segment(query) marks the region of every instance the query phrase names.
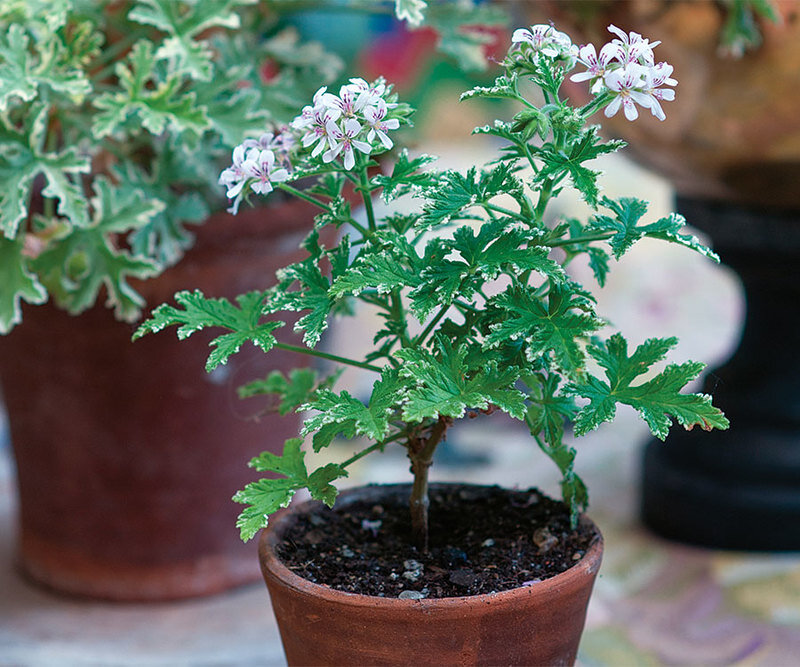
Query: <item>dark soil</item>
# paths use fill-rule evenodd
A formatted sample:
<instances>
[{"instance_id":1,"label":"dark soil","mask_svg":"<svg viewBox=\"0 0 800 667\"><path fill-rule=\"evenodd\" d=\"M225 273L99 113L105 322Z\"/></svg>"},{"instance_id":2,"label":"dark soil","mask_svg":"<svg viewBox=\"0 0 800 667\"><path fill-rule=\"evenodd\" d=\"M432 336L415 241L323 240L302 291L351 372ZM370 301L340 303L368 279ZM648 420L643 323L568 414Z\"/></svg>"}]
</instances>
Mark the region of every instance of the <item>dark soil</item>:
<instances>
[{"instance_id":1,"label":"dark soil","mask_svg":"<svg viewBox=\"0 0 800 667\"><path fill-rule=\"evenodd\" d=\"M566 506L534 489L524 491L487 487L442 485L433 487L430 494L430 547L427 554L411 545L407 490L377 504L373 500L352 502L332 510L318 504L308 513L301 513L278 549L279 558L294 572L305 579L343 591L381 597L440 598L498 592L534 583L562 572L578 562L598 535L583 525L573 532Z\"/></svg>"}]
</instances>

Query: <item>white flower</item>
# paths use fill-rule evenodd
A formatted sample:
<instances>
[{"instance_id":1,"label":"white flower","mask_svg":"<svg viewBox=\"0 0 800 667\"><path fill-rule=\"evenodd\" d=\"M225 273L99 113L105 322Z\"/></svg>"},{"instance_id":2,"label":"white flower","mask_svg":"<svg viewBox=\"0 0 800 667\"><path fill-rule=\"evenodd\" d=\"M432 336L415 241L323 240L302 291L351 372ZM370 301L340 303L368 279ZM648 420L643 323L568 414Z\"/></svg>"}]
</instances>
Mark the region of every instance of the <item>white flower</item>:
<instances>
[{"instance_id":1,"label":"white flower","mask_svg":"<svg viewBox=\"0 0 800 667\"><path fill-rule=\"evenodd\" d=\"M367 135L367 142L372 143L376 136L387 150L392 148L393 144L392 140L387 136L386 131L399 129L400 124L397 118L385 120L388 110L387 104L384 100L379 98L374 106L367 106L364 111L364 116L367 124L370 129Z\"/></svg>"},{"instance_id":2,"label":"white flower","mask_svg":"<svg viewBox=\"0 0 800 667\"><path fill-rule=\"evenodd\" d=\"M232 165L224 170L220 175L218 183L227 187L226 196L229 198L237 197L241 192L245 183L250 176L245 167L246 153L243 145L239 145L233 150L232 159Z\"/></svg>"},{"instance_id":3,"label":"white flower","mask_svg":"<svg viewBox=\"0 0 800 667\"><path fill-rule=\"evenodd\" d=\"M287 170L281 167L275 169L275 157L272 150L265 150L253 148L248 151L244 166L245 170L255 181L250 185L253 191L260 194L267 194L273 190L273 183L285 181L289 178L289 174Z\"/></svg>"},{"instance_id":4,"label":"white flower","mask_svg":"<svg viewBox=\"0 0 800 667\"><path fill-rule=\"evenodd\" d=\"M612 24L608 26L608 31L617 35L620 39L615 39L610 42L620 48L620 60L623 64L636 63L648 65L653 65L654 61L653 49L661 43L659 40L651 44L648 39L644 38L638 33L634 32L626 33Z\"/></svg>"},{"instance_id":5,"label":"white flower","mask_svg":"<svg viewBox=\"0 0 800 667\"><path fill-rule=\"evenodd\" d=\"M615 61L620 51L618 46L612 43L608 43L602 47L599 56L596 52L594 45L590 44L580 47L576 61L587 67L586 71L574 74L570 78L571 81L576 82L591 80L595 82L591 89L596 93L596 89L601 80Z\"/></svg>"},{"instance_id":6,"label":"white flower","mask_svg":"<svg viewBox=\"0 0 800 667\"><path fill-rule=\"evenodd\" d=\"M295 129L304 129L314 124L317 114L328 108L324 101L325 95L328 95L327 91L327 87L320 87L313 96L312 105L307 105L301 110L301 114L294 119L291 124ZM333 119L338 118L338 114L332 110L330 114Z\"/></svg>"},{"instance_id":7,"label":"white flower","mask_svg":"<svg viewBox=\"0 0 800 667\"><path fill-rule=\"evenodd\" d=\"M325 93L322 97L323 104L329 109L346 118L355 118L373 98L374 96L368 83L362 79L350 79L351 83L341 86L338 96L330 93Z\"/></svg>"},{"instance_id":8,"label":"white flower","mask_svg":"<svg viewBox=\"0 0 800 667\"><path fill-rule=\"evenodd\" d=\"M361 134L362 125L354 118L344 119L341 127L334 122L329 122L327 128L330 144L330 148L323 155L323 162L332 162L340 153L344 153L343 162L345 169L351 170L355 165L354 147L366 155L372 151L369 144L356 138Z\"/></svg>"},{"instance_id":9,"label":"white flower","mask_svg":"<svg viewBox=\"0 0 800 667\"><path fill-rule=\"evenodd\" d=\"M265 132L256 140L251 138L243 140L242 146L247 150L253 148L257 148L264 150L272 149L275 138L275 135L271 132Z\"/></svg>"},{"instance_id":10,"label":"white flower","mask_svg":"<svg viewBox=\"0 0 800 667\"><path fill-rule=\"evenodd\" d=\"M645 70L642 92L650 98L650 106L652 114L658 119L663 121L666 117L660 104L660 101L671 101L675 99L675 91L671 88L659 88L664 85L673 86L677 85L677 81L670 76L673 70L672 66L663 62Z\"/></svg>"},{"instance_id":11,"label":"white flower","mask_svg":"<svg viewBox=\"0 0 800 667\"><path fill-rule=\"evenodd\" d=\"M316 156L323 151L330 142L328 127L332 123L339 117L339 113L323 105L318 105L313 110L313 119L311 124L307 126L308 130L301 140L303 147L308 147L316 144L312 152L312 156Z\"/></svg>"},{"instance_id":12,"label":"white flower","mask_svg":"<svg viewBox=\"0 0 800 667\"><path fill-rule=\"evenodd\" d=\"M570 37L565 33L558 31L551 25L538 24L526 29L522 28L515 30L512 36L512 43L527 43L535 50L549 57L568 56L574 55L574 48Z\"/></svg>"},{"instance_id":13,"label":"white flower","mask_svg":"<svg viewBox=\"0 0 800 667\"><path fill-rule=\"evenodd\" d=\"M649 68L633 63L609 72L604 77L605 86L615 95L604 111L606 117L613 117L622 105L625 117L629 120L635 120L638 116L637 104L645 108L652 108L653 97L642 91L645 85L645 78Z\"/></svg>"}]
</instances>

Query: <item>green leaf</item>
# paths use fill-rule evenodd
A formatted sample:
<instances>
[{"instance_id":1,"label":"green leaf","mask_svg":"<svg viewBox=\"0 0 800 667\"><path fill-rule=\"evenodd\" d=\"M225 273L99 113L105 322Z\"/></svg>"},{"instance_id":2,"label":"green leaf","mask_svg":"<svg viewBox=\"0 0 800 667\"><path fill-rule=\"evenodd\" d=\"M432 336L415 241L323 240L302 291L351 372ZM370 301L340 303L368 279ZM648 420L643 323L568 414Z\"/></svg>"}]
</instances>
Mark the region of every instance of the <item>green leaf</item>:
<instances>
[{"instance_id":1,"label":"green leaf","mask_svg":"<svg viewBox=\"0 0 800 667\"><path fill-rule=\"evenodd\" d=\"M479 171L473 166L464 174L451 170L444 172L437 186L425 192L426 203L423 210L425 221L431 226L448 223L452 220L464 219L466 211L473 206L488 202L496 195L522 193L522 184L513 173L513 165L501 164L492 169Z\"/></svg>"},{"instance_id":2,"label":"green leaf","mask_svg":"<svg viewBox=\"0 0 800 667\"><path fill-rule=\"evenodd\" d=\"M485 342L485 347L494 347L516 339L524 341L528 359L552 355L553 359L562 369L571 374L579 373L584 368L585 356L580 341L588 339L588 335L602 327L604 323L596 317L586 296L581 294L571 294L573 288L556 283L552 285L547 296L547 303L530 287L512 287L491 299L491 304L499 309Z\"/></svg>"},{"instance_id":3,"label":"green leaf","mask_svg":"<svg viewBox=\"0 0 800 667\"><path fill-rule=\"evenodd\" d=\"M476 86L460 95L460 101L471 99L476 97L489 98L503 98L518 99L519 95L516 90L517 82L517 76L513 74L510 78L503 76L498 76L493 86Z\"/></svg>"},{"instance_id":4,"label":"green leaf","mask_svg":"<svg viewBox=\"0 0 800 667\"><path fill-rule=\"evenodd\" d=\"M762 17L778 24L782 21L780 15L770 0L722 0L727 10L727 15L721 33L720 41L722 49L735 57L742 57L747 50L757 49L763 42L761 31L757 18Z\"/></svg>"},{"instance_id":5,"label":"green leaf","mask_svg":"<svg viewBox=\"0 0 800 667\"><path fill-rule=\"evenodd\" d=\"M99 111L95 116L92 129L98 139L127 128L138 130L139 125L154 135L159 135L167 129L184 137L189 141L194 141L211 125L204 108L197 103L195 92L183 91L180 77L171 74L165 81L156 81L150 86L155 69L156 60L153 54L151 41L138 41L128 57L130 64L118 63L115 69L123 91L102 94L92 102Z\"/></svg>"},{"instance_id":6,"label":"green leaf","mask_svg":"<svg viewBox=\"0 0 800 667\"><path fill-rule=\"evenodd\" d=\"M22 24L12 23L5 34L0 34L0 113L8 110L12 100L16 99L22 102L31 102L40 96L40 87L46 87L55 92L68 96L75 104L80 104L91 89L91 85L83 72L70 63L66 49L60 38L54 33L50 32L36 40L31 50L31 40Z\"/></svg>"},{"instance_id":7,"label":"green leaf","mask_svg":"<svg viewBox=\"0 0 800 667\"><path fill-rule=\"evenodd\" d=\"M169 326L178 325L178 339L184 339L196 332L211 327L227 328L231 333L221 335L211 341L210 345L215 348L207 359L206 368L209 372L221 364L225 364L230 356L237 352L244 342L250 341L267 353L277 342L271 332L285 324L282 322L262 322L264 292L252 292L236 297L237 306L223 298L206 298L198 289L193 292L183 291L174 295L179 308L165 304L158 306L152 313L150 318L141 324L133 336L135 340L149 333L155 333Z\"/></svg>"},{"instance_id":8,"label":"green leaf","mask_svg":"<svg viewBox=\"0 0 800 667\"><path fill-rule=\"evenodd\" d=\"M596 183L599 173L584 166L583 163L593 159L603 154L612 153L619 149L624 143L617 141L603 142L598 132L598 126L591 126L580 135L579 139L575 141L564 151L556 150L550 143L534 150L536 157L542 160L543 164L536 176L536 182L542 184L549 180L557 184L565 175L570 178L575 188L579 191L586 202L593 207L598 204L599 188Z\"/></svg>"},{"instance_id":9,"label":"green leaf","mask_svg":"<svg viewBox=\"0 0 800 667\"><path fill-rule=\"evenodd\" d=\"M399 398L402 387L395 370L385 370L380 379L374 383L369 403L365 405L345 391L338 394L328 389L320 389L310 402L302 406L302 410L315 410L320 412L305 421L302 434L314 433L313 445L315 451L329 444L336 435L342 434L348 439L360 434L379 442L388 436L390 428L389 419Z\"/></svg>"},{"instance_id":10,"label":"green leaf","mask_svg":"<svg viewBox=\"0 0 800 667\"><path fill-rule=\"evenodd\" d=\"M498 6L482 3L477 3L473 0L462 0L458 2L438 2L430 4L426 13L426 25L434 29L439 35L438 50L452 59L464 71L481 71L486 69L489 62L486 55L486 48L493 40L493 36L480 28L495 26L499 27L508 25L510 20L506 11Z\"/></svg>"},{"instance_id":11,"label":"green leaf","mask_svg":"<svg viewBox=\"0 0 800 667\"><path fill-rule=\"evenodd\" d=\"M559 265L548 257L549 249L537 246L525 247L528 242L537 240L528 231L513 227L513 222L506 219L485 222L477 233L472 227L464 226L457 229L452 240L433 241L432 244L438 244L437 257L453 256L457 259L443 259L421 269L419 284L410 293L414 310L423 320L436 306L449 305L457 298L471 299L486 283L496 279L502 272L513 277L525 271L535 271L558 281L567 277Z\"/></svg>"},{"instance_id":12,"label":"green leaf","mask_svg":"<svg viewBox=\"0 0 800 667\"><path fill-rule=\"evenodd\" d=\"M24 252L24 238L20 236L14 240L10 240L0 237L0 333L6 334L17 324L21 321L21 300L34 304L44 303L47 299L47 291L29 267L29 261Z\"/></svg>"},{"instance_id":13,"label":"green leaf","mask_svg":"<svg viewBox=\"0 0 800 667\"><path fill-rule=\"evenodd\" d=\"M532 433L539 435L548 443L555 446L563 440L565 423L570 422L574 419L578 409L572 396L559 394L559 377L555 375L534 374L523 379L529 388L528 397L531 402L527 409L526 420Z\"/></svg>"},{"instance_id":14,"label":"green leaf","mask_svg":"<svg viewBox=\"0 0 800 667\"><path fill-rule=\"evenodd\" d=\"M395 12L398 19L402 21L407 21L412 27L419 27L424 21L427 4L426 0L395 0Z\"/></svg>"},{"instance_id":15,"label":"green leaf","mask_svg":"<svg viewBox=\"0 0 800 667\"><path fill-rule=\"evenodd\" d=\"M146 199L163 202L163 208L154 214L147 223L137 228L129 237L129 242L134 253L152 259L162 266L172 266L182 258L185 251L193 243L194 237L184 226L204 222L210 214L209 206L197 192L181 192L173 185L177 182L201 185L200 175L185 167L193 159L187 152L163 146L151 164L150 174L130 163L113 171L120 189L140 192Z\"/></svg>"},{"instance_id":16,"label":"green leaf","mask_svg":"<svg viewBox=\"0 0 800 667\"><path fill-rule=\"evenodd\" d=\"M333 373L322 382L319 381L318 374L315 370L307 368L297 368L291 370L287 377L279 370L272 371L266 378L256 380L238 388L238 394L240 398L245 398L268 394L276 394L280 402L278 409L279 414L284 415L294 411L302 405L313 400L316 392L321 389L329 389L342 372Z\"/></svg>"},{"instance_id":17,"label":"green leaf","mask_svg":"<svg viewBox=\"0 0 800 667\"><path fill-rule=\"evenodd\" d=\"M492 403L519 420L525 415L525 395L514 387L519 377L519 370L513 367L499 368L493 361L471 369L467 361L468 351L465 345L455 350L447 339L438 336L437 343L439 354L435 355L427 351L409 348L398 350L396 356L404 362L399 375L410 383L403 407L403 419L410 422L417 422L429 418L448 417L461 418L467 408L486 409Z\"/></svg>"},{"instance_id":18,"label":"green leaf","mask_svg":"<svg viewBox=\"0 0 800 667\"><path fill-rule=\"evenodd\" d=\"M693 362L668 365L665 370L646 381L633 385L633 381L648 371L652 365L662 360L666 354L677 342L676 338L662 339L648 339L628 357L627 344L620 334L615 334L605 343L590 346L589 353L605 370L606 382L589 375L585 382L570 384L569 391L574 394L589 399L589 403L580 410L575 421L575 433L580 436L613 419L617 403L628 404L638 411L654 435L664 441L673 418L688 430L698 424L705 430L728 428L729 423L720 410L712 405L710 396L702 394L688 394L680 393L687 383L695 379L704 368L704 364Z\"/></svg>"},{"instance_id":19,"label":"green leaf","mask_svg":"<svg viewBox=\"0 0 800 667\"><path fill-rule=\"evenodd\" d=\"M436 178L435 173L420 170L425 166L435 161L436 157L424 154L412 159L409 158L408 150L404 147L393 166L391 175L377 175L372 180L372 184L383 188L382 197L387 203L415 189L429 188L435 184Z\"/></svg>"},{"instance_id":20,"label":"green leaf","mask_svg":"<svg viewBox=\"0 0 800 667\"><path fill-rule=\"evenodd\" d=\"M160 267L148 259L134 256L116 246L117 237L145 224L163 206L162 202L145 200L142 194L133 191L123 192L113 186L107 178L101 176L94 179L95 195L92 199L93 217L90 226L67 228L51 240L47 248L31 263L59 305L75 315L94 305L102 288L107 291L107 304L114 307L116 316L121 320L132 321L138 317L145 300L127 283L130 277L147 278L157 274Z\"/></svg>"},{"instance_id":21,"label":"green leaf","mask_svg":"<svg viewBox=\"0 0 800 667\"><path fill-rule=\"evenodd\" d=\"M555 375L536 374L523 379L529 388L529 398L531 402L527 410L526 421L532 434L542 450L558 467L562 475L561 487L563 500L570 507L573 523L577 520L578 513L586 508L588 497L586 486L574 471L575 449L567 445L563 441L565 423L573 419L578 409L572 398L559 393L559 378Z\"/></svg>"},{"instance_id":22,"label":"green leaf","mask_svg":"<svg viewBox=\"0 0 800 667\"><path fill-rule=\"evenodd\" d=\"M329 293L332 298L339 298L346 295L357 295L367 289L374 289L383 294L391 292L395 288L414 286L420 283L419 270L419 259L414 249L402 234L386 231L377 233L363 248L351 265L339 273L330 288Z\"/></svg>"},{"instance_id":23,"label":"green leaf","mask_svg":"<svg viewBox=\"0 0 800 667\"><path fill-rule=\"evenodd\" d=\"M304 460L305 453L301 450L302 438L293 438L285 442L282 456L266 451L250 461L249 466L260 472L269 472L277 474L282 477L262 479L247 485L233 496L234 501L248 506L240 513L236 525L240 530L241 540L246 541L254 537L257 532L268 525L269 516L278 510L287 507L297 490L306 488L310 491L312 498L323 501L329 506L333 505L337 491L330 483L336 479L346 477L348 473L344 468L335 464L328 464L316 470L309 476Z\"/></svg>"},{"instance_id":24,"label":"green leaf","mask_svg":"<svg viewBox=\"0 0 800 667\"><path fill-rule=\"evenodd\" d=\"M48 116L48 108L43 106L33 106L23 128L17 129L5 124L7 120L0 116L0 225L6 238L15 238L20 223L26 218L34 180L39 176L44 176L45 184L41 194L58 199L58 213L66 217L75 226L84 227L89 224L88 204L82 190L79 174L89 172L90 164L88 157L79 155L74 147L55 153L41 150Z\"/></svg>"},{"instance_id":25,"label":"green leaf","mask_svg":"<svg viewBox=\"0 0 800 667\"><path fill-rule=\"evenodd\" d=\"M647 211L648 205L645 201L634 198L622 198L618 200L603 198L602 204L616 214L614 218L602 215L595 215L586 227L586 231L615 231L614 235L609 241L615 258L619 259L636 241L644 237L654 238L678 244L696 251L719 263L719 257L709 248L704 245L693 235L678 233L685 227L685 219L680 215L673 213L651 224L639 225L639 221Z\"/></svg>"},{"instance_id":26,"label":"green leaf","mask_svg":"<svg viewBox=\"0 0 800 667\"><path fill-rule=\"evenodd\" d=\"M294 327L295 331L304 331L303 341L310 347L314 347L327 327L329 315L336 304L335 300L329 296L330 282L320 271L313 258L293 265L278 271L279 286L271 292L268 306L270 313L285 310L297 312L306 310L310 311L298 320ZM292 290L288 289L296 281L299 288Z\"/></svg>"},{"instance_id":27,"label":"green leaf","mask_svg":"<svg viewBox=\"0 0 800 667\"><path fill-rule=\"evenodd\" d=\"M211 60L212 52L205 41L196 39L198 35L212 28L236 29L240 27L240 19L233 9L240 5L254 4L257 0L185 0L181 3L174 0L139 0L127 16L130 20L155 27L170 36L166 37L154 56L158 60L168 60L175 72L184 73L196 80L210 81L213 68Z\"/></svg>"}]
</instances>

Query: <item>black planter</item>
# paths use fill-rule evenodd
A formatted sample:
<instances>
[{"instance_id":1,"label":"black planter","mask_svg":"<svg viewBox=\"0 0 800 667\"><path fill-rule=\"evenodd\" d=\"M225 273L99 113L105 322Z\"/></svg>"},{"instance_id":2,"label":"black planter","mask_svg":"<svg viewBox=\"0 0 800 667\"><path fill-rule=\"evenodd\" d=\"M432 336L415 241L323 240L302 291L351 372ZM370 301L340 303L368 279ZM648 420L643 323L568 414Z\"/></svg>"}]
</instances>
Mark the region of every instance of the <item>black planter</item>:
<instances>
[{"instance_id":1,"label":"black planter","mask_svg":"<svg viewBox=\"0 0 800 667\"><path fill-rule=\"evenodd\" d=\"M679 197L678 208L690 224L709 234L721 259L739 274L745 290L747 314L741 341L731 361L707 374L704 388L732 422L729 431L686 431L674 427L665 443L653 441L645 451L642 490L642 513L645 524L663 537L692 544L720 548L752 550L800 550L800 211L776 210Z\"/></svg>"}]
</instances>

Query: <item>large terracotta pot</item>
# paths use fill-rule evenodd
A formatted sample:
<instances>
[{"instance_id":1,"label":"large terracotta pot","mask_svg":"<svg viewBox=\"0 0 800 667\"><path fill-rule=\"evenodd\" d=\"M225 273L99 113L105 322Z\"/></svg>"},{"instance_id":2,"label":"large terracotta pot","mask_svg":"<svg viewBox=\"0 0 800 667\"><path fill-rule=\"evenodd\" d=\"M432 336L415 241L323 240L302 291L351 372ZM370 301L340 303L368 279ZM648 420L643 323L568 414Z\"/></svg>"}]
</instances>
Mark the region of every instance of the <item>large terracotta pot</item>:
<instances>
[{"instance_id":1,"label":"large terracotta pot","mask_svg":"<svg viewBox=\"0 0 800 667\"><path fill-rule=\"evenodd\" d=\"M591 42L599 46L614 37L605 29L610 23L662 42L655 50L656 58L673 64L678 82L675 101L663 103L668 120L660 122L645 110L637 122L627 122L621 114L603 124L610 132L629 141L628 154L669 178L681 195L800 209L800 114L796 113L800 102L800 0L782 0L772 3L783 19L780 25L764 20L760 25L764 44L738 58L720 54L720 36L729 9L725 3L678 0L540 0L530 4L530 20L554 20L559 28L568 31L577 42ZM569 87L571 97L585 95L586 83Z\"/></svg>"},{"instance_id":2,"label":"large terracotta pot","mask_svg":"<svg viewBox=\"0 0 800 667\"><path fill-rule=\"evenodd\" d=\"M561 574L533 585L500 593L462 597L418 600L392 599L347 593L316 584L297 576L278 559L274 550L293 519L293 513L304 508L302 504L273 521L260 538L259 557L289 665L570 665L574 663L585 620L586 609L602 556L602 540L599 536L581 560ZM369 502L384 503L390 497L408 498L410 487L405 485L363 487L345 492L337 500L337 504L367 498Z\"/></svg>"},{"instance_id":3,"label":"large terracotta pot","mask_svg":"<svg viewBox=\"0 0 800 667\"><path fill-rule=\"evenodd\" d=\"M0 369L18 475L20 505L19 528L19 563L29 578L61 592L120 600L158 600L214 593L259 578L255 548L241 543L234 522L239 508L229 498L253 477L244 464L263 449L281 450L284 439L297 435L298 419L263 413L266 401L239 401L235 388L276 368L285 370L307 362L305 357L276 351L267 356L249 345L211 375L203 371L212 333L202 332L180 342L172 330L131 342L134 326L117 322L110 311L99 306L74 318L49 305L25 309L23 323L0 341ZM159 278L139 286L151 307L171 300L176 290L200 288L209 296L231 296L271 284L275 269L294 259L314 211L309 204L292 202L276 208L242 210L236 218L224 214L214 215L198 232L197 243L181 263ZM280 330L285 339L293 333Z\"/></svg>"}]
</instances>

